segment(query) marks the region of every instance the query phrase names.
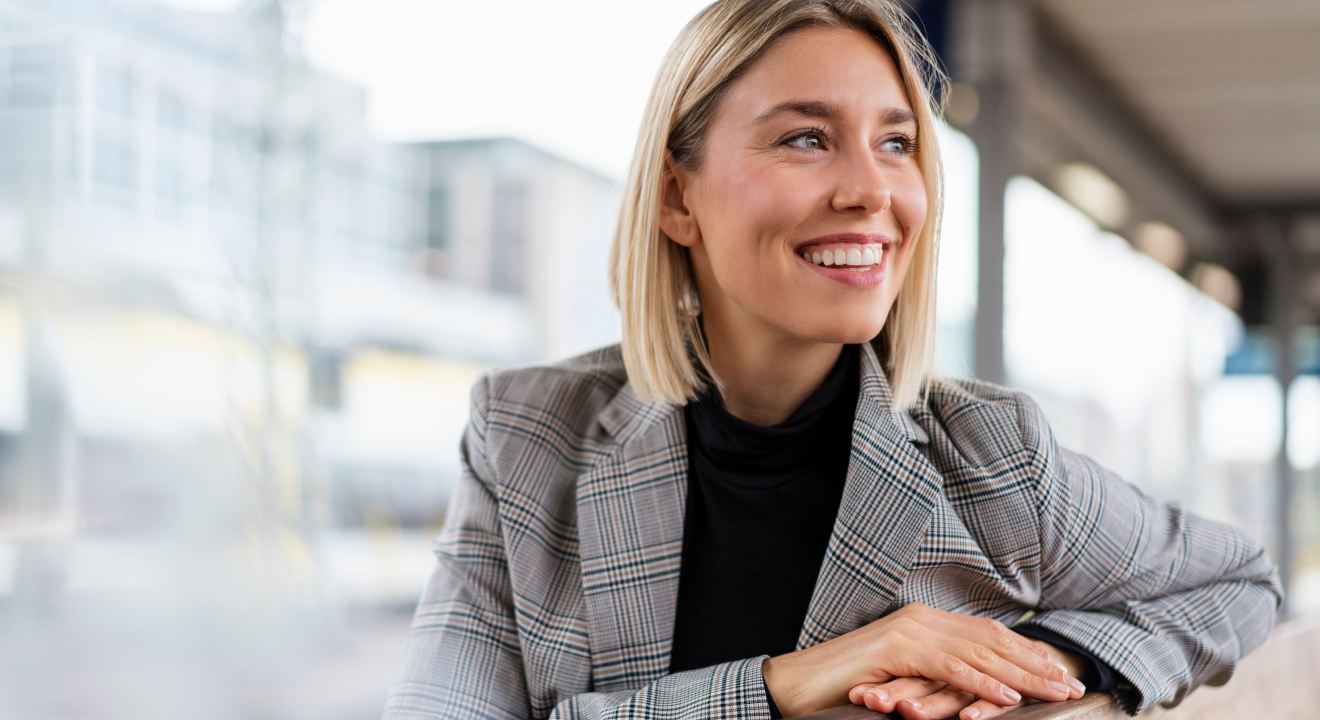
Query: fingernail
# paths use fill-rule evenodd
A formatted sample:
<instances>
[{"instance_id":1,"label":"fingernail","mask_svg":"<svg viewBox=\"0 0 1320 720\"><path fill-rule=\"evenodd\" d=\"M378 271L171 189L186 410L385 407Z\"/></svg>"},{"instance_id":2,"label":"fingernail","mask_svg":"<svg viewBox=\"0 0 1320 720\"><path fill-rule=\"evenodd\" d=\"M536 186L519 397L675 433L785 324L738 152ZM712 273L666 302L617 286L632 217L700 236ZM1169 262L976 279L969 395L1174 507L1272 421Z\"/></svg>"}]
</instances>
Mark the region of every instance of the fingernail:
<instances>
[{"instance_id":1,"label":"fingernail","mask_svg":"<svg viewBox=\"0 0 1320 720\"><path fill-rule=\"evenodd\" d=\"M918 700L913 699L909 699L908 701L914 709L920 709L923 707L922 703Z\"/></svg>"},{"instance_id":2,"label":"fingernail","mask_svg":"<svg viewBox=\"0 0 1320 720\"><path fill-rule=\"evenodd\" d=\"M1003 695L1011 702L1015 704L1021 701L1021 695L1017 692L1007 686L1003 686Z\"/></svg>"},{"instance_id":3,"label":"fingernail","mask_svg":"<svg viewBox=\"0 0 1320 720\"><path fill-rule=\"evenodd\" d=\"M1062 683L1054 681L1047 681L1047 686L1054 690L1067 694L1070 694L1069 688Z\"/></svg>"},{"instance_id":4,"label":"fingernail","mask_svg":"<svg viewBox=\"0 0 1320 720\"><path fill-rule=\"evenodd\" d=\"M1068 674L1068 668L1060 662L1054 661L1052 659L1051 663L1064 672Z\"/></svg>"},{"instance_id":5,"label":"fingernail","mask_svg":"<svg viewBox=\"0 0 1320 720\"><path fill-rule=\"evenodd\" d=\"M886 690L874 690L871 694L877 701L882 702L888 702L890 697Z\"/></svg>"},{"instance_id":6,"label":"fingernail","mask_svg":"<svg viewBox=\"0 0 1320 720\"><path fill-rule=\"evenodd\" d=\"M975 720L980 717L981 713L979 709L972 707L968 707L965 711L965 717L969 720Z\"/></svg>"},{"instance_id":7,"label":"fingernail","mask_svg":"<svg viewBox=\"0 0 1320 720\"><path fill-rule=\"evenodd\" d=\"M1075 678L1069 676L1067 679L1069 685L1075 690L1083 694L1086 692L1086 688L1084 684Z\"/></svg>"}]
</instances>

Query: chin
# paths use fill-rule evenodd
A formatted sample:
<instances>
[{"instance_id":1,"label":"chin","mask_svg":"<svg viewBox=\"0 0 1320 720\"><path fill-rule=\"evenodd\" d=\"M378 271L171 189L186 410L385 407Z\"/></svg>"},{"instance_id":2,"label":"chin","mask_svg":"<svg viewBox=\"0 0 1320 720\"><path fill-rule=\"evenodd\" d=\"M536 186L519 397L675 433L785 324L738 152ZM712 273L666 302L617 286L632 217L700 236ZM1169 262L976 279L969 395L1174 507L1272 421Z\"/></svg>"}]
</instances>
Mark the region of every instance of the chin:
<instances>
[{"instance_id":1,"label":"chin","mask_svg":"<svg viewBox=\"0 0 1320 720\"><path fill-rule=\"evenodd\" d=\"M878 336L884 327L884 316L877 319L862 317L855 317L849 318L838 318L831 322L825 323L816 322L804 323L794 334L814 342L830 343L857 344L867 342Z\"/></svg>"}]
</instances>

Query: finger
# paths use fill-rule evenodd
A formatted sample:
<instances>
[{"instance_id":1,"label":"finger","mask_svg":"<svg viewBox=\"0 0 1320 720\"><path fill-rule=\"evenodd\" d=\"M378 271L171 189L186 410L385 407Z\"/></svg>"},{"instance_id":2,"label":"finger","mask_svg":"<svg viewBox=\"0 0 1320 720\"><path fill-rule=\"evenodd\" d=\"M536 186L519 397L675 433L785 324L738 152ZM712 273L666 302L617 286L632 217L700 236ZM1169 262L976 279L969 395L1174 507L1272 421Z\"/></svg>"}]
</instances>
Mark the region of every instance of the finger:
<instances>
[{"instance_id":1,"label":"finger","mask_svg":"<svg viewBox=\"0 0 1320 720\"><path fill-rule=\"evenodd\" d=\"M859 705L865 705L864 694L869 690L873 688L879 687L882 683L862 683L852 688L849 692L849 700L852 704Z\"/></svg>"},{"instance_id":2,"label":"finger","mask_svg":"<svg viewBox=\"0 0 1320 720\"><path fill-rule=\"evenodd\" d=\"M1023 695L1049 701L1064 700L1070 696L1070 688L1063 682L1042 677L1003 657L988 646L968 639L978 637L999 647L1025 665L1036 668L1044 675L1063 678L1064 672L1026 647L1021 638L997 621L923 608L891 625L898 654L890 656L895 662L885 670L892 676L921 676L946 682L968 692L1002 705L1013 705L1020 701Z\"/></svg>"},{"instance_id":3,"label":"finger","mask_svg":"<svg viewBox=\"0 0 1320 720\"><path fill-rule=\"evenodd\" d=\"M963 637L986 647L1010 663L1047 682L1052 681L1065 687L1050 687L1057 692L1067 692L1067 668L1052 658L1046 646L1024 637L997 621L987 618L968 618L974 629L973 635Z\"/></svg>"},{"instance_id":4,"label":"finger","mask_svg":"<svg viewBox=\"0 0 1320 720\"><path fill-rule=\"evenodd\" d=\"M903 677L883 683L871 683L860 685L848 694L854 704L864 705L871 710L887 713L894 712L897 704L902 700L925 697L943 688L945 683L921 677ZM854 700L854 694L858 695L858 700Z\"/></svg>"},{"instance_id":5,"label":"finger","mask_svg":"<svg viewBox=\"0 0 1320 720\"><path fill-rule=\"evenodd\" d=\"M1044 642L1030 639L1027 640L1048 656L1052 663L1061 667L1068 674L1064 681L1072 690L1070 697L1077 700L1085 693L1086 689L1079 679L1083 667L1083 661L1077 654Z\"/></svg>"},{"instance_id":6,"label":"finger","mask_svg":"<svg viewBox=\"0 0 1320 720\"><path fill-rule=\"evenodd\" d=\"M1007 659L988 646L962 639L948 638L943 642L945 651L958 657L978 671L1003 683L1022 695L1046 701L1061 701L1071 696L1071 689L1066 683L1066 673L1046 661L1042 661L1051 671L1049 675L1060 679L1049 679L1039 674L1040 670L1033 671L1025 669L1016 662ZM1023 651L1018 657L1027 656L1040 660L1034 653ZM1016 698L1007 704L1016 703Z\"/></svg>"},{"instance_id":7,"label":"finger","mask_svg":"<svg viewBox=\"0 0 1320 720\"><path fill-rule=\"evenodd\" d=\"M1022 695L1001 681L979 670L955 655L934 650L931 654L922 659L923 675L945 682L961 690L1002 705L1014 705L1021 701Z\"/></svg>"},{"instance_id":8,"label":"finger","mask_svg":"<svg viewBox=\"0 0 1320 720\"><path fill-rule=\"evenodd\" d=\"M962 709L977 701L977 697L947 685L939 690L924 697L903 700L897 704L896 709L905 720L937 720L953 717Z\"/></svg>"},{"instance_id":9,"label":"finger","mask_svg":"<svg viewBox=\"0 0 1320 720\"><path fill-rule=\"evenodd\" d=\"M960 711L959 716L959 720L989 720L1002 714L1020 706L1003 707L984 700L977 700Z\"/></svg>"},{"instance_id":10,"label":"finger","mask_svg":"<svg viewBox=\"0 0 1320 720\"><path fill-rule=\"evenodd\" d=\"M1001 657L1026 671L1044 679L1065 683L1066 668L1052 658L1046 645L1020 635L1003 624L993 619L939 611L934 611L923 618L939 624L939 630L945 635L953 636L985 646Z\"/></svg>"}]
</instances>

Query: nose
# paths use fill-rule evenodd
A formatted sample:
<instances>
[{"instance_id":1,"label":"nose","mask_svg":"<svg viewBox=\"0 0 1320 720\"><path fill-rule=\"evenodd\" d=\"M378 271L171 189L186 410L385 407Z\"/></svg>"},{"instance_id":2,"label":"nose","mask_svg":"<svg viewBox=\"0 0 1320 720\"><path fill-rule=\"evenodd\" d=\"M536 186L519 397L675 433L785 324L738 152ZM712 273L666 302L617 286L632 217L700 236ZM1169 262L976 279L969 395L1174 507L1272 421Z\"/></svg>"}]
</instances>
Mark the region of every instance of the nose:
<instances>
[{"instance_id":1,"label":"nose","mask_svg":"<svg viewBox=\"0 0 1320 720\"><path fill-rule=\"evenodd\" d=\"M835 211L870 215L882 212L890 207L891 195L888 180L868 148L866 151L843 152L839 158L839 177L831 203Z\"/></svg>"}]
</instances>

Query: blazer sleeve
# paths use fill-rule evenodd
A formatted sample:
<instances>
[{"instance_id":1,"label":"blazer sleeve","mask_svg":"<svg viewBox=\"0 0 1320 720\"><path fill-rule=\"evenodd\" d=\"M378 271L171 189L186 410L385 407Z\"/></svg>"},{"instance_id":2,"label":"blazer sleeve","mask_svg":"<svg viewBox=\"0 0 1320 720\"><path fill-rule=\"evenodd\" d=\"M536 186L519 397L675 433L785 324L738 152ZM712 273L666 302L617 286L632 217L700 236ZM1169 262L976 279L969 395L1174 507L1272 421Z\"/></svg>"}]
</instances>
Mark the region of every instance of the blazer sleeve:
<instances>
[{"instance_id":1,"label":"blazer sleeve","mask_svg":"<svg viewBox=\"0 0 1320 720\"><path fill-rule=\"evenodd\" d=\"M484 378L473 387L472 416L461 445L462 474L451 497L446 523L434 546L438 564L417 607L406 648L402 675L388 694L383 720L522 720L549 715L560 720L610 720L628 718L676 720L715 717L752 720L770 720L761 667L764 656L671 675L636 690L608 693L581 693L565 699L553 708L532 709L515 612L515 594L506 556L493 469L486 453L489 382Z\"/></svg>"},{"instance_id":2,"label":"blazer sleeve","mask_svg":"<svg viewBox=\"0 0 1320 720\"><path fill-rule=\"evenodd\" d=\"M461 444L461 475L451 495L445 524L433 547L439 561L417 607L405 651L403 672L386 699L385 720L406 720L444 718L527 718L529 703L513 609L513 599L495 495L487 481L491 474L485 458L487 387L485 377L474 385L472 415Z\"/></svg>"},{"instance_id":3,"label":"blazer sleeve","mask_svg":"<svg viewBox=\"0 0 1320 720\"><path fill-rule=\"evenodd\" d=\"M1175 504L1160 504L1089 459L1058 447L1038 406L1022 396L1018 417L1037 485L1042 556L1040 608L1031 623L1053 631L1089 650L1124 677L1113 693L1123 709L1133 715L1160 701L1171 707L1200 684L1221 685L1229 680L1238 661L1266 639L1283 596L1277 570L1262 547L1239 529L1190 514Z\"/></svg>"}]
</instances>

